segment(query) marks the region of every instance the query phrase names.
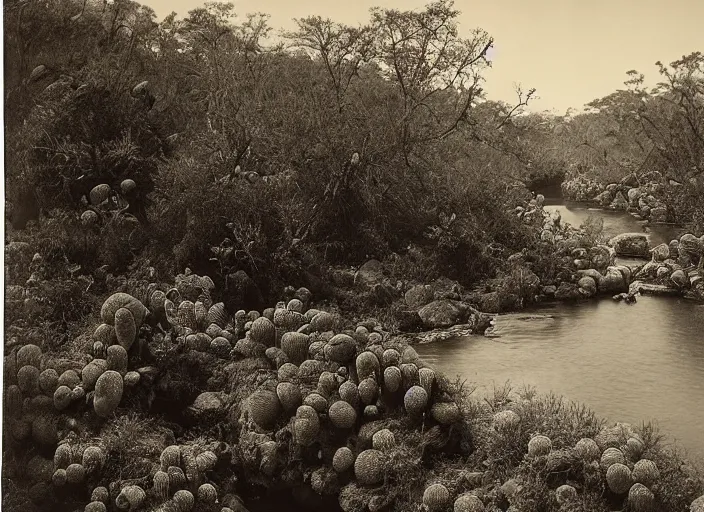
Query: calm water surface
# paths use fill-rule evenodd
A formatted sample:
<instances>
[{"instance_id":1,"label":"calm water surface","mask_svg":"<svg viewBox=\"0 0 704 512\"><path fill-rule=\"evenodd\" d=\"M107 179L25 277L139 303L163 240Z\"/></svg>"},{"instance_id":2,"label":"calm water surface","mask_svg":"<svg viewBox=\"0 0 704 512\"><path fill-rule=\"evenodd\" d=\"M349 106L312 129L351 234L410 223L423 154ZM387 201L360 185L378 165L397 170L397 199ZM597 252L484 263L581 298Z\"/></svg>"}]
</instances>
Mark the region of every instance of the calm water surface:
<instances>
[{"instance_id":1,"label":"calm water surface","mask_svg":"<svg viewBox=\"0 0 704 512\"><path fill-rule=\"evenodd\" d=\"M494 332L498 338L468 337L417 347L419 354L430 364L450 376L459 375L478 385L478 393L487 392L509 381L515 389L527 384L542 392L553 391L569 399L586 404L601 416L613 421L624 421L636 424L646 421L656 422L664 434L697 457L704 458L704 306L683 299L643 296L632 306L606 299L577 304L556 304L525 312L498 316ZM590 214L603 215L606 230L613 233L641 231L641 226L631 215L558 206L565 221L578 225ZM651 244L669 240L674 236L671 227L651 231Z\"/></svg>"}]
</instances>

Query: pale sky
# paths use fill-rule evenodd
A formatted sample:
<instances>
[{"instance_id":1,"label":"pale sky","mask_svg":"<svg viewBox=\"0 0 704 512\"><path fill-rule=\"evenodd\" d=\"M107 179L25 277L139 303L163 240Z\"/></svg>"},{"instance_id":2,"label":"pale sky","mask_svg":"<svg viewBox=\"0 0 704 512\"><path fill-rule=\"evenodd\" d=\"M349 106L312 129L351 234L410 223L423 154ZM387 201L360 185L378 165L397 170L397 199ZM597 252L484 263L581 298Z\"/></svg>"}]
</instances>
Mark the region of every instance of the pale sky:
<instances>
[{"instance_id":1,"label":"pale sky","mask_svg":"<svg viewBox=\"0 0 704 512\"><path fill-rule=\"evenodd\" d=\"M485 89L488 99L514 102L514 84L519 83L526 89L535 87L539 98L530 106L533 111L553 110L562 115L569 107L581 108L587 102L606 95L623 86L627 71L633 69L645 74L648 83L654 84L658 78L655 62L659 60L666 64L694 51L704 51L704 0L486 0L482 1L456 0L455 7L462 12L459 21L460 32L468 36L471 29L479 27L487 31L495 40L493 68L487 71ZM263 12L271 15L270 23L273 28L294 29L293 19L315 14L351 25L363 24L369 20L369 8L376 6L406 10L419 9L429 2L422 0L241 0L234 2L237 13ZM204 5L204 0L142 0L142 4L152 7L160 20L173 10L182 18L189 10Z\"/></svg>"}]
</instances>

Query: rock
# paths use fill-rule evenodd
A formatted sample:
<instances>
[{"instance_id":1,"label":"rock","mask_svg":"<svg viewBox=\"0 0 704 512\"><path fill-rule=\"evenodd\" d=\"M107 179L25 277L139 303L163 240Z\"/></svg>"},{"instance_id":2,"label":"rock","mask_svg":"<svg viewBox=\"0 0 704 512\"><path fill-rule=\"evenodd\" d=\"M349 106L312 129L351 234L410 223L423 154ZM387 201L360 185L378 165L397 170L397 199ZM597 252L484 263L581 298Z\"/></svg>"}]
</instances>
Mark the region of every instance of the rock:
<instances>
[{"instance_id":1,"label":"rock","mask_svg":"<svg viewBox=\"0 0 704 512\"><path fill-rule=\"evenodd\" d=\"M221 409L223 406L223 394L218 392L202 392L195 400L191 406L192 412L199 413Z\"/></svg>"},{"instance_id":2,"label":"rock","mask_svg":"<svg viewBox=\"0 0 704 512\"><path fill-rule=\"evenodd\" d=\"M575 283L564 282L560 284L555 293L555 299L560 300L575 300L581 298L582 294L580 293L579 288Z\"/></svg>"},{"instance_id":3,"label":"rock","mask_svg":"<svg viewBox=\"0 0 704 512\"><path fill-rule=\"evenodd\" d=\"M553 285L548 285L543 287L542 288L542 294L543 294L548 297L554 297L557 290L557 287Z\"/></svg>"},{"instance_id":4,"label":"rock","mask_svg":"<svg viewBox=\"0 0 704 512\"><path fill-rule=\"evenodd\" d=\"M615 294L627 291L628 287L623 275L616 267L608 267L607 271L599 282L598 284L599 290L603 293Z\"/></svg>"},{"instance_id":5,"label":"rock","mask_svg":"<svg viewBox=\"0 0 704 512\"><path fill-rule=\"evenodd\" d=\"M587 297L593 297L597 292L597 283L594 278L588 276L584 276L578 281L578 285L580 293Z\"/></svg>"},{"instance_id":6,"label":"rock","mask_svg":"<svg viewBox=\"0 0 704 512\"><path fill-rule=\"evenodd\" d=\"M635 173L631 173L623 178L620 182L621 185L624 185L628 187L637 187L639 184L638 179Z\"/></svg>"},{"instance_id":7,"label":"rock","mask_svg":"<svg viewBox=\"0 0 704 512\"><path fill-rule=\"evenodd\" d=\"M647 259L650 255L650 249L648 239L646 235L642 233L625 233L616 236L609 240L609 244L614 248L616 255L621 256L642 257Z\"/></svg>"},{"instance_id":8,"label":"rock","mask_svg":"<svg viewBox=\"0 0 704 512\"><path fill-rule=\"evenodd\" d=\"M668 244L662 243L654 248L650 251L652 255L652 261L661 262L667 260L670 256L670 252Z\"/></svg>"},{"instance_id":9,"label":"rock","mask_svg":"<svg viewBox=\"0 0 704 512\"><path fill-rule=\"evenodd\" d=\"M614 249L605 245L598 245L591 248L589 252L589 257L590 267L601 273L605 271L607 267L614 264L615 257L615 253Z\"/></svg>"},{"instance_id":10,"label":"rock","mask_svg":"<svg viewBox=\"0 0 704 512\"><path fill-rule=\"evenodd\" d=\"M671 281L679 288L683 288L689 285L689 280L683 269L679 269L674 271L670 277Z\"/></svg>"},{"instance_id":11,"label":"rock","mask_svg":"<svg viewBox=\"0 0 704 512\"><path fill-rule=\"evenodd\" d=\"M450 327L463 322L467 315L468 311L467 306L460 302L445 299L434 301L420 309L418 313L423 322L424 326L431 329Z\"/></svg>"},{"instance_id":12,"label":"rock","mask_svg":"<svg viewBox=\"0 0 704 512\"><path fill-rule=\"evenodd\" d=\"M404 297L407 305L411 308L418 309L432 302L434 298L434 293L431 286L427 285L417 285L412 287L405 293Z\"/></svg>"},{"instance_id":13,"label":"rock","mask_svg":"<svg viewBox=\"0 0 704 512\"><path fill-rule=\"evenodd\" d=\"M612 202L614 198L610 189L609 191L607 186L607 190L597 195L594 199L599 204L604 207L609 206Z\"/></svg>"},{"instance_id":14,"label":"rock","mask_svg":"<svg viewBox=\"0 0 704 512\"><path fill-rule=\"evenodd\" d=\"M624 196L622 192L618 191L610 205L610 209L622 210L626 210L628 207L628 202Z\"/></svg>"},{"instance_id":15,"label":"rock","mask_svg":"<svg viewBox=\"0 0 704 512\"><path fill-rule=\"evenodd\" d=\"M637 187L633 187L635 188L630 188L627 193L629 204L634 207L638 207L638 201L642 195L642 191Z\"/></svg>"},{"instance_id":16,"label":"rock","mask_svg":"<svg viewBox=\"0 0 704 512\"><path fill-rule=\"evenodd\" d=\"M492 292L488 293L482 294L479 300L479 306L481 310L490 313L497 313L501 311L501 298L499 292Z\"/></svg>"},{"instance_id":17,"label":"rock","mask_svg":"<svg viewBox=\"0 0 704 512\"><path fill-rule=\"evenodd\" d=\"M668 296L673 295L680 295L681 293L679 289L671 286L647 283L640 281L634 281L629 288L629 295L641 294L658 295L664 295Z\"/></svg>"},{"instance_id":18,"label":"rock","mask_svg":"<svg viewBox=\"0 0 704 512\"><path fill-rule=\"evenodd\" d=\"M667 222L667 216L668 212L666 207L662 206L658 206L660 207L655 207L651 208L650 213L650 221L653 223L663 223Z\"/></svg>"},{"instance_id":19,"label":"rock","mask_svg":"<svg viewBox=\"0 0 704 512\"><path fill-rule=\"evenodd\" d=\"M357 271L354 276L354 284L355 286L372 288L376 284L380 283L383 279L382 265L380 261L373 259L363 264Z\"/></svg>"}]
</instances>

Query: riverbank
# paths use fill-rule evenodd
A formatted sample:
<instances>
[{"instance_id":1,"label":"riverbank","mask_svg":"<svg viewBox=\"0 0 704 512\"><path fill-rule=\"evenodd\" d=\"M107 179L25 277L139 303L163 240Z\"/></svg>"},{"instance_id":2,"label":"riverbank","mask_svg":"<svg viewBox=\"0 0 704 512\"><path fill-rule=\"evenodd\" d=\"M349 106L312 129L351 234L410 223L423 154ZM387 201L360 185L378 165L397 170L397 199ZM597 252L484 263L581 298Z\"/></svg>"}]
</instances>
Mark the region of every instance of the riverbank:
<instances>
[{"instance_id":1,"label":"riverbank","mask_svg":"<svg viewBox=\"0 0 704 512\"><path fill-rule=\"evenodd\" d=\"M54 349L21 342L5 358L6 391L5 400L5 505L15 510L37 510L49 503L57 510L110 510L114 508L178 510L241 510L267 493L296 496L299 503L280 510L312 510L331 503L320 496L336 497L341 511L416 510L422 503L432 510L448 510L457 502L479 503L487 510L517 508L601 510L615 503L645 503L664 511L683 510L704 491L704 482L695 470L661 445L651 431L624 426L608 430L591 412L555 397L499 393L487 402L474 401L463 383L454 382L427 367L414 350L373 321L354 323L335 313L321 311L307 289L296 290L293 298L260 312L230 314L221 304L208 304L212 292L208 277L184 274L174 286L154 283L149 294L149 310L132 295L118 294L105 298L96 327L69 345Z\"/></svg>"}]
</instances>

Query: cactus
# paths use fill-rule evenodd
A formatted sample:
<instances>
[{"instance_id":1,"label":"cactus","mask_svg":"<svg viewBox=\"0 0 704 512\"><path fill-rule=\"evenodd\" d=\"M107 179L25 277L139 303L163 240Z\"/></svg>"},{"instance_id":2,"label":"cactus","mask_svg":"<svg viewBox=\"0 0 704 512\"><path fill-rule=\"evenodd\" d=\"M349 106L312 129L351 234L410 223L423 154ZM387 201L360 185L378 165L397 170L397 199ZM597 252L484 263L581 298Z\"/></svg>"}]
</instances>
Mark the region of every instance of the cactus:
<instances>
[{"instance_id":1,"label":"cactus","mask_svg":"<svg viewBox=\"0 0 704 512\"><path fill-rule=\"evenodd\" d=\"M195 498L191 492L187 490L179 490L174 494L173 499L177 506L180 512L189 512L193 507L195 502Z\"/></svg>"},{"instance_id":2,"label":"cactus","mask_svg":"<svg viewBox=\"0 0 704 512\"><path fill-rule=\"evenodd\" d=\"M121 510L136 510L144 503L146 496L145 491L140 487L136 485L126 485L121 491L115 500L116 507Z\"/></svg>"},{"instance_id":3,"label":"cactus","mask_svg":"<svg viewBox=\"0 0 704 512\"><path fill-rule=\"evenodd\" d=\"M353 467L355 458L353 453L351 449L347 447L340 447L335 453L333 457L332 465L334 470L338 473L343 473Z\"/></svg>"},{"instance_id":4,"label":"cactus","mask_svg":"<svg viewBox=\"0 0 704 512\"><path fill-rule=\"evenodd\" d=\"M339 389L339 393L342 400L346 402L355 407L359 404L361 400L359 392L359 388L353 382L349 381L345 381L340 385Z\"/></svg>"},{"instance_id":5,"label":"cactus","mask_svg":"<svg viewBox=\"0 0 704 512\"><path fill-rule=\"evenodd\" d=\"M302 403L302 395L299 386L289 382L280 382L276 388L276 393L279 400L285 411L292 411L298 408Z\"/></svg>"},{"instance_id":6,"label":"cactus","mask_svg":"<svg viewBox=\"0 0 704 512\"><path fill-rule=\"evenodd\" d=\"M109 198L111 193L111 187L107 184L100 184L90 189L89 195L90 205L97 206L101 204Z\"/></svg>"},{"instance_id":7,"label":"cactus","mask_svg":"<svg viewBox=\"0 0 704 512\"><path fill-rule=\"evenodd\" d=\"M108 510L107 509L105 505L102 501L93 501L89 503L88 503L84 509L84 512L105 512Z\"/></svg>"},{"instance_id":8,"label":"cactus","mask_svg":"<svg viewBox=\"0 0 704 512\"><path fill-rule=\"evenodd\" d=\"M112 370L108 370L98 378L95 387L95 394L93 403L95 412L99 416L104 418L112 414L119 404L122 398L123 390L123 380L120 374Z\"/></svg>"},{"instance_id":9,"label":"cactus","mask_svg":"<svg viewBox=\"0 0 704 512\"><path fill-rule=\"evenodd\" d=\"M401 373L402 373L403 387L407 389L419 383L418 374L418 368L415 364L411 363L402 363L400 367Z\"/></svg>"},{"instance_id":10,"label":"cactus","mask_svg":"<svg viewBox=\"0 0 704 512\"><path fill-rule=\"evenodd\" d=\"M223 329L228 325L229 317L225 309L224 303L220 302L211 306L208 311L207 318L208 324L215 324Z\"/></svg>"},{"instance_id":11,"label":"cactus","mask_svg":"<svg viewBox=\"0 0 704 512\"><path fill-rule=\"evenodd\" d=\"M107 361L100 359L94 359L84 367L81 373L81 379L83 388L89 391L93 389L99 379L107 369Z\"/></svg>"},{"instance_id":12,"label":"cactus","mask_svg":"<svg viewBox=\"0 0 704 512\"><path fill-rule=\"evenodd\" d=\"M309 344L309 336L301 333L293 332L286 332L281 339L281 348L292 363L299 365L307 359Z\"/></svg>"},{"instance_id":13,"label":"cactus","mask_svg":"<svg viewBox=\"0 0 704 512\"><path fill-rule=\"evenodd\" d=\"M358 355L355 362L357 374L360 381L368 377L376 377L380 372L380 364L376 355L368 350Z\"/></svg>"},{"instance_id":14,"label":"cactus","mask_svg":"<svg viewBox=\"0 0 704 512\"><path fill-rule=\"evenodd\" d=\"M306 396L303 401L303 404L311 407L321 414L327 412L327 401L321 394L314 392Z\"/></svg>"},{"instance_id":15,"label":"cactus","mask_svg":"<svg viewBox=\"0 0 704 512\"><path fill-rule=\"evenodd\" d=\"M360 485L374 485L378 484L382 481L384 476L385 458L382 452L372 449L368 449L359 454L354 463L354 475Z\"/></svg>"},{"instance_id":16,"label":"cactus","mask_svg":"<svg viewBox=\"0 0 704 512\"><path fill-rule=\"evenodd\" d=\"M137 186L134 180L130 179L126 179L121 182L120 187L121 190L123 194L128 194L135 190L136 190Z\"/></svg>"},{"instance_id":17,"label":"cactus","mask_svg":"<svg viewBox=\"0 0 704 512\"><path fill-rule=\"evenodd\" d=\"M286 307L287 310L299 313L303 313L303 309L304 307L303 303L300 299L294 298L289 301Z\"/></svg>"},{"instance_id":18,"label":"cactus","mask_svg":"<svg viewBox=\"0 0 704 512\"><path fill-rule=\"evenodd\" d=\"M99 501L105 503L107 503L110 499L109 493L106 487L99 486L99 487L94 488L91 494L91 501Z\"/></svg>"},{"instance_id":19,"label":"cactus","mask_svg":"<svg viewBox=\"0 0 704 512\"><path fill-rule=\"evenodd\" d=\"M590 438L582 438L576 443L575 448L576 453L580 456L580 458L586 462L594 461L599 459L601 455L601 452L598 446L594 440Z\"/></svg>"},{"instance_id":20,"label":"cactus","mask_svg":"<svg viewBox=\"0 0 704 512\"><path fill-rule=\"evenodd\" d=\"M354 408L347 402L343 400L340 400L335 402L329 407L328 416L334 426L341 429L350 429L356 424L357 414Z\"/></svg>"},{"instance_id":21,"label":"cactus","mask_svg":"<svg viewBox=\"0 0 704 512\"><path fill-rule=\"evenodd\" d=\"M196 456L196 463L200 472L205 472L213 469L217 462L217 457L214 452L207 450Z\"/></svg>"},{"instance_id":22,"label":"cactus","mask_svg":"<svg viewBox=\"0 0 704 512\"><path fill-rule=\"evenodd\" d=\"M649 487L657 483L660 477L660 474L656 464L652 461L647 459L642 459L635 463L632 473L634 482L642 484Z\"/></svg>"},{"instance_id":23,"label":"cactus","mask_svg":"<svg viewBox=\"0 0 704 512\"><path fill-rule=\"evenodd\" d=\"M16 385L7 386L4 403L6 413L13 417L19 417L22 412L23 399L21 389Z\"/></svg>"},{"instance_id":24,"label":"cactus","mask_svg":"<svg viewBox=\"0 0 704 512\"><path fill-rule=\"evenodd\" d=\"M52 484L57 487L61 487L67 484L67 477L66 470L62 468L55 470L52 476Z\"/></svg>"},{"instance_id":25,"label":"cactus","mask_svg":"<svg viewBox=\"0 0 704 512\"><path fill-rule=\"evenodd\" d=\"M128 364L128 353L122 345L112 345L107 348L106 357L106 361L107 369L116 371L121 374L126 372Z\"/></svg>"},{"instance_id":26,"label":"cactus","mask_svg":"<svg viewBox=\"0 0 704 512\"><path fill-rule=\"evenodd\" d=\"M170 490L179 489L186 486L187 482L186 476L184 472L180 467L174 466L169 466L166 471L168 475L169 479ZM179 458L180 456L180 450L179 452Z\"/></svg>"},{"instance_id":27,"label":"cactus","mask_svg":"<svg viewBox=\"0 0 704 512\"><path fill-rule=\"evenodd\" d=\"M117 343L117 338L114 326L106 323L101 323L96 329L92 337L97 341L102 343L106 347L110 346Z\"/></svg>"},{"instance_id":28,"label":"cactus","mask_svg":"<svg viewBox=\"0 0 704 512\"><path fill-rule=\"evenodd\" d=\"M165 471L159 470L154 474L153 481L153 486L154 492L158 498L162 501L168 500L169 494L169 476Z\"/></svg>"},{"instance_id":29,"label":"cactus","mask_svg":"<svg viewBox=\"0 0 704 512\"><path fill-rule=\"evenodd\" d=\"M378 386L374 378L369 377L362 380L358 386L358 390L360 399L363 405L370 405L375 402L378 395Z\"/></svg>"},{"instance_id":30,"label":"cactus","mask_svg":"<svg viewBox=\"0 0 704 512\"><path fill-rule=\"evenodd\" d=\"M510 410L503 410L505 411L500 411L494 414L493 419L493 424L496 429L509 429L517 427L520 424L521 420L520 416L514 411Z\"/></svg>"},{"instance_id":31,"label":"cactus","mask_svg":"<svg viewBox=\"0 0 704 512\"><path fill-rule=\"evenodd\" d=\"M114 320L115 324L115 332L118 343L126 349L124 350L129 350L134 342L137 334L137 325L134 317L130 310L126 308L119 308L115 314Z\"/></svg>"},{"instance_id":32,"label":"cactus","mask_svg":"<svg viewBox=\"0 0 704 512\"><path fill-rule=\"evenodd\" d=\"M74 485L82 483L85 479L86 472L84 467L81 464L75 463L69 465L66 469L66 473L67 483Z\"/></svg>"},{"instance_id":33,"label":"cactus","mask_svg":"<svg viewBox=\"0 0 704 512\"><path fill-rule=\"evenodd\" d=\"M435 382L435 373L432 369L428 368L420 368L418 371L418 375L420 384L426 391L429 397L432 396L433 386Z\"/></svg>"},{"instance_id":34,"label":"cactus","mask_svg":"<svg viewBox=\"0 0 704 512\"><path fill-rule=\"evenodd\" d=\"M193 330L193 331L197 330L197 325L195 309L195 304L189 300L185 300L180 303L177 309L178 321L178 325Z\"/></svg>"},{"instance_id":35,"label":"cactus","mask_svg":"<svg viewBox=\"0 0 704 512\"><path fill-rule=\"evenodd\" d=\"M198 500L206 504L213 504L217 502L217 492L213 485L207 483L200 485L197 491Z\"/></svg>"},{"instance_id":36,"label":"cactus","mask_svg":"<svg viewBox=\"0 0 704 512\"><path fill-rule=\"evenodd\" d=\"M41 364L42 352L39 346L32 344L28 344L21 347L16 354L17 368L21 368L28 365L39 369Z\"/></svg>"},{"instance_id":37,"label":"cactus","mask_svg":"<svg viewBox=\"0 0 704 512\"><path fill-rule=\"evenodd\" d=\"M401 354L396 350L391 348L387 349L383 352L382 359L382 363L384 367L397 366L401 363Z\"/></svg>"},{"instance_id":38,"label":"cactus","mask_svg":"<svg viewBox=\"0 0 704 512\"><path fill-rule=\"evenodd\" d=\"M267 390L256 390L249 398L249 406L250 416L255 423L262 428L267 429L273 427L276 422L281 411L281 404L276 394Z\"/></svg>"},{"instance_id":39,"label":"cactus","mask_svg":"<svg viewBox=\"0 0 704 512\"><path fill-rule=\"evenodd\" d=\"M32 365L26 365L21 367L17 374L17 384L24 396L33 396L39 393L39 380L40 372L38 368Z\"/></svg>"},{"instance_id":40,"label":"cactus","mask_svg":"<svg viewBox=\"0 0 704 512\"><path fill-rule=\"evenodd\" d=\"M649 512L654 510L655 497L651 490L641 483L636 483L629 488L628 499L629 510L633 510L635 512Z\"/></svg>"},{"instance_id":41,"label":"cactus","mask_svg":"<svg viewBox=\"0 0 704 512\"><path fill-rule=\"evenodd\" d=\"M312 331L323 332L335 330L335 328L339 325L340 321L338 316L328 312L321 311L321 312L314 316L310 321Z\"/></svg>"},{"instance_id":42,"label":"cactus","mask_svg":"<svg viewBox=\"0 0 704 512\"><path fill-rule=\"evenodd\" d=\"M163 449L160 455L160 465L162 471L166 471L170 466L179 467L181 463L181 448L177 445L170 445Z\"/></svg>"},{"instance_id":43,"label":"cactus","mask_svg":"<svg viewBox=\"0 0 704 512\"><path fill-rule=\"evenodd\" d=\"M100 315L103 322L110 325L116 325L116 318L117 311L123 308L128 309L132 314L133 320L137 329L141 326L148 312L145 306L136 298L126 293L119 292L110 296L104 303L101 309Z\"/></svg>"},{"instance_id":44,"label":"cactus","mask_svg":"<svg viewBox=\"0 0 704 512\"><path fill-rule=\"evenodd\" d=\"M528 455L534 457L543 456L548 454L552 449L552 444L551 440L547 437L542 435L537 435L530 439L528 446Z\"/></svg>"},{"instance_id":45,"label":"cactus","mask_svg":"<svg viewBox=\"0 0 704 512\"><path fill-rule=\"evenodd\" d=\"M319 420L316 413L314 421L311 417L303 417L305 418L298 417L294 418L293 427L294 440L295 440L297 444L304 446L308 446L316 441L320 428Z\"/></svg>"},{"instance_id":46,"label":"cactus","mask_svg":"<svg viewBox=\"0 0 704 512\"><path fill-rule=\"evenodd\" d=\"M337 380L335 375L327 371L323 371L320 375L318 379L318 384L317 389L318 393L324 396L328 397L332 395L338 388Z\"/></svg>"},{"instance_id":47,"label":"cactus","mask_svg":"<svg viewBox=\"0 0 704 512\"><path fill-rule=\"evenodd\" d=\"M618 463L625 464L625 456L619 449L615 448L607 448L602 454L600 460L600 465L603 470L607 470L611 465Z\"/></svg>"},{"instance_id":48,"label":"cactus","mask_svg":"<svg viewBox=\"0 0 704 512\"><path fill-rule=\"evenodd\" d=\"M470 494L463 494L458 497L455 501L453 507L453 512L484 512L485 510L484 504L482 502L477 496Z\"/></svg>"},{"instance_id":49,"label":"cactus","mask_svg":"<svg viewBox=\"0 0 704 512\"><path fill-rule=\"evenodd\" d=\"M58 386L66 386L72 389L81 383L81 379L77 372L73 370L67 370L61 374L58 381Z\"/></svg>"},{"instance_id":50,"label":"cactus","mask_svg":"<svg viewBox=\"0 0 704 512\"><path fill-rule=\"evenodd\" d=\"M125 373L123 380L126 387L133 387L137 385L141 380L141 376L138 372L134 371L130 371Z\"/></svg>"},{"instance_id":51,"label":"cactus","mask_svg":"<svg viewBox=\"0 0 704 512\"><path fill-rule=\"evenodd\" d=\"M390 392L395 392L401 387L402 383L402 378L401 371L398 367L394 366L388 366L384 371L384 387Z\"/></svg>"},{"instance_id":52,"label":"cactus","mask_svg":"<svg viewBox=\"0 0 704 512\"><path fill-rule=\"evenodd\" d=\"M329 360L341 364L346 364L352 361L356 352L356 342L351 336L344 334L337 334L330 339L324 350L324 356Z\"/></svg>"},{"instance_id":53,"label":"cactus","mask_svg":"<svg viewBox=\"0 0 704 512\"><path fill-rule=\"evenodd\" d=\"M419 386L411 386L406 393L404 397L404 406L408 415L413 417L420 416L426 410L428 403L428 395L425 389Z\"/></svg>"},{"instance_id":54,"label":"cactus","mask_svg":"<svg viewBox=\"0 0 704 512\"><path fill-rule=\"evenodd\" d=\"M432 418L439 423L443 425L449 425L458 422L461 418L461 413L459 408L455 402L440 402L432 405L430 412Z\"/></svg>"},{"instance_id":55,"label":"cactus","mask_svg":"<svg viewBox=\"0 0 704 512\"><path fill-rule=\"evenodd\" d=\"M625 465L621 463L614 463L607 468L606 475L606 479L609 489L616 494L624 494L629 491L633 483L630 469Z\"/></svg>"},{"instance_id":56,"label":"cactus","mask_svg":"<svg viewBox=\"0 0 704 512\"><path fill-rule=\"evenodd\" d=\"M54 456L54 467L57 469L66 469L70 464L73 456L71 446L66 443L58 445L55 451Z\"/></svg>"},{"instance_id":57,"label":"cactus","mask_svg":"<svg viewBox=\"0 0 704 512\"><path fill-rule=\"evenodd\" d=\"M274 313L274 318L273 322L276 328L280 328L286 331L295 331L304 324L307 323L305 317L300 313L295 311L291 311L284 308L277 308Z\"/></svg>"},{"instance_id":58,"label":"cactus","mask_svg":"<svg viewBox=\"0 0 704 512\"><path fill-rule=\"evenodd\" d=\"M273 347L276 340L276 328L272 321L265 317L260 317L252 322L249 333L251 339L268 347Z\"/></svg>"},{"instance_id":59,"label":"cactus","mask_svg":"<svg viewBox=\"0 0 704 512\"><path fill-rule=\"evenodd\" d=\"M89 446L84 451L82 457L82 464L88 474L95 472L100 470L105 462L105 456L101 448L97 446Z\"/></svg>"},{"instance_id":60,"label":"cactus","mask_svg":"<svg viewBox=\"0 0 704 512\"><path fill-rule=\"evenodd\" d=\"M428 512L443 512L450 504L450 495L448 489L442 484L437 483L429 486L425 489L422 499L423 504Z\"/></svg>"},{"instance_id":61,"label":"cactus","mask_svg":"<svg viewBox=\"0 0 704 512\"><path fill-rule=\"evenodd\" d=\"M382 429L373 434L372 439L372 444L373 448L382 452L388 451L393 448L396 444L395 435L388 429Z\"/></svg>"}]
</instances>

